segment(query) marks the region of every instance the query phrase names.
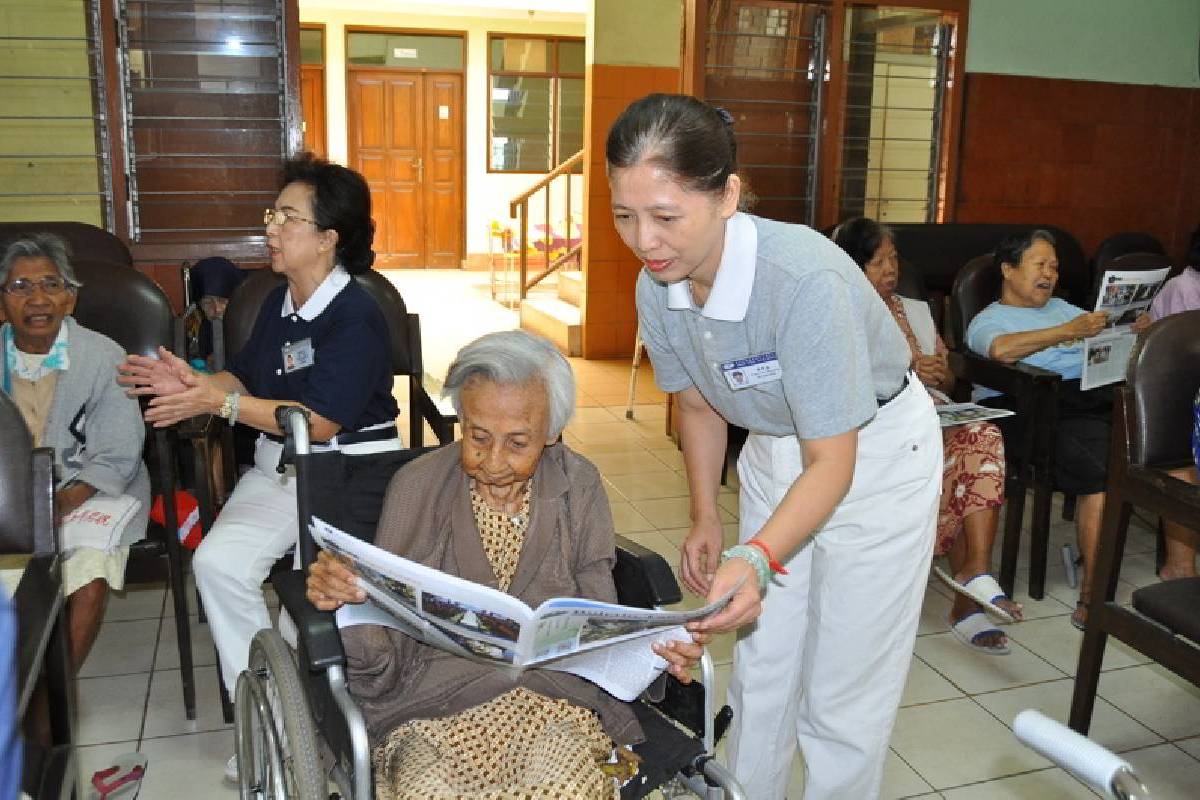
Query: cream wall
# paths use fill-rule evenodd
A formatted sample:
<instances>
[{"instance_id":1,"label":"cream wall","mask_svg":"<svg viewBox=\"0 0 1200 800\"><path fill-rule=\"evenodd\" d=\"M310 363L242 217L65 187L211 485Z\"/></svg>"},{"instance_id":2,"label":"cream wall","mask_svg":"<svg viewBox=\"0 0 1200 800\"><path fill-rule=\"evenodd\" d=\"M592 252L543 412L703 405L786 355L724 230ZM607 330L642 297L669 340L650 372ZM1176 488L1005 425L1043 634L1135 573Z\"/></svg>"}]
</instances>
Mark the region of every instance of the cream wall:
<instances>
[{"instance_id":1,"label":"cream wall","mask_svg":"<svg viewBox=\"0 0 1200 800\"><path fill-rule=\"evenodd\" d=\"M351 9L340 3L337 8L300 3L301 23L321 23L325 24L327 133L329 159L345 164L347 157L347 111L345 55L345 30L347 26L367 26L464 32L467 40L465 175L466 253L488 253L488 226L493 219L508 224L508 203L510 199L532 185L542 176L530 174L488 174L487 167L488 54L487 39L489 33L585 36L585 15L553 15L574 18L543 21L536 18L490 17L455 15L436 16L423 13L401 13L370 9ZM581 175L572 179L572 208L581 217L583 208L583 181ZM530 211L533 223L540 222L542 202Z\"/></svg>"}]
</instances>

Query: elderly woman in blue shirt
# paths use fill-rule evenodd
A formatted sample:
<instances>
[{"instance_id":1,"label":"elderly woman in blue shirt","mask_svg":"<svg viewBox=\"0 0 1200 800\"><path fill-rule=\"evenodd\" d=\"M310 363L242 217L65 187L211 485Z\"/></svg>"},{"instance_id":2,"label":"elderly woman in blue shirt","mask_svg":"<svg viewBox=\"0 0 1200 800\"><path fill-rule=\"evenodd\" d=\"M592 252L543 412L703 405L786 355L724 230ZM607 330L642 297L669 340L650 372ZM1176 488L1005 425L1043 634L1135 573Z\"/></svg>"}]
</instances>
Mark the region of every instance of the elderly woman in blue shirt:
<instances>
[{"instance_id":1,"label":"elderly woman in blue shirt","mask_svg":"<svg viewBox=\"0 0 1200 800\"><path fill-rule=\"evenodd\" d=\"M1105 311L1087 312L1054 295L1058 280L1058 262L1053 235L1043 230L1036 230L1006 239L996 248L994 263L1003 276L1000 298L978 313L969 325L966 337L968 347L978 354L1007 363L1019 362L1056 372L1064 379L1059 391L1058 422L1055 431L1054 481L1057 488L1077 496L1076 525L1079 547L1084 560L1084 574L1080 586L1080 599L1070 621L1078 628L1083 626L1094 558L1104 504L1111 428L1111 391L1105 387L1084 391L1080 387L1084 354L1083 340L1104 331L1109 319ZM977 386L973 398L987 405L1014 408L1013 399ZM1009 440L1025 422L1016 416L996 421ZM1133 329L1139 332L1149 324L1148 317L1140 317Z\"/></svg>"}]
</instances>

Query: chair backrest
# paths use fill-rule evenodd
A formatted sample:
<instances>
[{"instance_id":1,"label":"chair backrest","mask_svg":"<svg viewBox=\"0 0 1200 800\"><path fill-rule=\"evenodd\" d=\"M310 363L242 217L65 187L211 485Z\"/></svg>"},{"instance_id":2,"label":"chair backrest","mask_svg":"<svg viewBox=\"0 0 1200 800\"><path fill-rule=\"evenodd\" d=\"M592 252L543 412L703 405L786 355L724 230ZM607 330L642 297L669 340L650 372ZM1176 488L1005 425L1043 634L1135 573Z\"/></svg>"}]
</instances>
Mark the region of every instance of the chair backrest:
<instances>
[{"instance_id":1,"label":"chair backrest","mask_svg":"<svg viewBox=\"0 0 1200 800\"><path fill-rule=\"evenodd\" d=\"M394 375L420 375L420 351L414 353L410 333L410 316L403 298L393 284L380 271L368 270L356 276L359 283L377 302L384 316L391 339L391 354Z\"/></svg>"},{"instance_id":2,"label":"chair backrest","mask_svg":"<svg viewBox=\"0 0 1200 800\"><path fill-rule=\"evenodd\" d=\"M415 353L410 319L416 316L408 313L403 299L392 283L377 271L369 270L355 277L359 284L375 299L383 314L389 331L393 374L420 376L421 364L419 352ZM270 291L284 282L284 278L267 269L253 271L234 291L224 315L224 345L227 360L240 351L249 338L263 302Z\"/></svg>"},{"instance_id":3,"label":"chair backrest","mask_svg":"<svg viewBox=\"0 0 1200 800\"><path fill-rule=\"evenodd\" d=\"M1194 421L1193 404L1200 386L1200 309L1168 316L1153 324L1142 337L1131 356L1126 382L1133 399L1133 424L1130 430L1130 462L1137 465L1175 466L1192 461L1191 434Z\"/></svg>"},{"instance_id":4,"label":"chair backrest","mask_svg":"<svg viewBox=\"0 0 1200 800\"><path fill-rule=\"evenodd\" d=\"M1133 253L1148 253L1160 255L1166 255L1165 249L1159 240L1152 235L1142 232L1122 232L1109 237L1101 242L1091 260L1093 272L1099 272L1104 270L1109 261L1120 256Z\"/></svg>"},{"instance_id":5,"label":"chair backrest","mask_svg":"<svg viewBox=\"0 0 1200 800\"><path fill-rule=\"evenodd\" d=\"M251 334L265 297L275 288L284 283L284 278L269 269L260 269L254 271L233 291L223 317L223 325L226 362L241 351Z\"/></svg>"},{"instance_id":6,"label":"chair backrest","mask_svg":"<svg viewBox=\"0 0 1200 800\"><path fill-rule=\"evenodd\" d=\"M1092 283L1092 274L1086 257L1076 238L1066 230L1052 225L999 223L896 223L889 226L893 229L897 251L903 259L920 266L926 290L933 294L950 292L956 275L960 268L976 255L991 251L1006 237L1023 234L1035 229L1045 229L1054 236L1059 263L1061 296L1078 305L1084 304Z\"/></svg>"},{"instance_id":7,"label":"chair backrest","mask_svg":"<svg viewBox=\"0 0 1200 800\"><path fill-rule=\"evenodd\" d=\"M48 449L33 449L31 436L20 411L7 393L0 391L0 554L41 554L54 552L57 546L53 521L53 498L54 484L52 452Z\"/></svg>"},{"instance_id":8,"label":"chair backrest","mask_svg":"<svg viewBox=\"0 0 1200 800\"><path fill-rule=\"evenodd\" d=\"M27 426L18 408L5 392L0 391L0 554L32 552L30 536L33 528L33 486L31 466L32 439Z\"/></svg>"},{"instance_id":9,"label":"chair backrest","mask_svg":"<svg viewBox=\"0 0 1200 800\"><path fill-rule=\"evenodd\" d=\"M79 323L114 340L129 353L154 356L159 345L173 350L175 319L168 299L160 287L136 269L102 260L75 258L71 263L83 285L79 291L74 316Z\"/></svg>"},{"instance_id":10,"label":"chair backrest","mask_svg":"<svg viewBox=\"0 0 1200 800\"><path fill-rule=\"evenodd\" d=\"M128 248L122 240L105 230L86 223L62 221L53 222L0 222L0 243L5 243L19 236L30 233L47 232L61 236L69 243L74 258L86 258L107 261L129 267L133 266L132 256Z\"/></svg>"},{"instance_id":11,"label":"chair backrest","mask_svg":"<svg viewBox=\"0 0 1200 800\"><path fill-rule=\"evenodd\" d=\"M986 254L975 257L968 261L956 275L951 292L951 302L950 319L952 339L958 349L966 350L965 334L972 319L984 308L998 298L1001 284L1001 273L994 267L992 254Z\"/></svg>"}]
</instances>

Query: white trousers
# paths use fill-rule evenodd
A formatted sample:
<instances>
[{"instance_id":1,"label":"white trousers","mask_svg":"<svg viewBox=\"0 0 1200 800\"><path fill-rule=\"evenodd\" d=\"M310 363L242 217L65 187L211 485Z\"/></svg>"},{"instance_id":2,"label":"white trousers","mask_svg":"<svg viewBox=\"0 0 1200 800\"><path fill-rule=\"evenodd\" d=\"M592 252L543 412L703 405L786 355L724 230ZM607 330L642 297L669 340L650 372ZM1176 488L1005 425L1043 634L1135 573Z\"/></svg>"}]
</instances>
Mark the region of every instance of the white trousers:
<instances>
[{"instance_id":1,"label":"white trousers","mask_svg":"<svg viewBox=\"0 0 1200 800\"><path fill-rule=\"evenodd\" d=\"M238 675L247 667L250 642L259 629L272 627L261 585L272 567L298 539L296 483L292 467L282 476L277 471L282 445L261 437L255 447L255 465L239 479L229 500L195 552L193 563L196 580L221 663L221 678L232 697Z\"/></svg>"},{"instance_id":2,"label":"white trousers","mask_svg":"<svg viewBox=\"0 0 1200 800\"><path fill-rule=\"evenodd\" d=\"M797 746L806 761L805 800L867 800L878 797L889 740L911 660L933 543L942 472L942 439L931 400L918 381L912 377L908 387L859 432L855 474L850 491L823 526L785 564L789 575L776 575L764 595L762 616L737 642L729 698L734 714L728 751L733 772L754 800L784 799ZM749 436L739 459L741 541L757 533L802 470L800 442L794 437Z\"/></svg>"}]
</instances>

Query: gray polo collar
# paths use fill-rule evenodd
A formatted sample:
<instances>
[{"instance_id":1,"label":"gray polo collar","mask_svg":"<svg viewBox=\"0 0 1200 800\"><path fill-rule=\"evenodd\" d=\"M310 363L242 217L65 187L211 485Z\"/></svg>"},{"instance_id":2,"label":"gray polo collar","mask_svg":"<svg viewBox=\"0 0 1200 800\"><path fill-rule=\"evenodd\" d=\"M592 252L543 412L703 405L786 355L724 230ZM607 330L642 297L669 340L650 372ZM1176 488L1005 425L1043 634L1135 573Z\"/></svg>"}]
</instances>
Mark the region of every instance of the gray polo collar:
<instances>
[{"instance_id":1,"label":"gray polo collar","mask_svg":"<svg viewBox=\"0 0 1200 800\"><path fill-rule=\"evenodd\" d=\"M295 310L290 291L285 291L285 295L281 310L281 317L287 317L296 314L306 321L311 321L321 314L342 289L350 282L350 276L341 265L335 265L334 269L326 277L298 311Z\"/></svg>"},{"instance_id":2,"label":"gray polo collar","mask_svg":"<svg viewBox=\"0 0 1200 800\"><path fill-rule=\"evenodd\" d=\"M674 310L693 310L710 319L735 322L744 320L747 311L755 277L757 248L757 228L750 216L737 211L726 223L725 239L721 259L711 292L703 308L698 310L692 302L690 285L685 279L667 285L667 307Z\"/></svg>"}]
</instances>

